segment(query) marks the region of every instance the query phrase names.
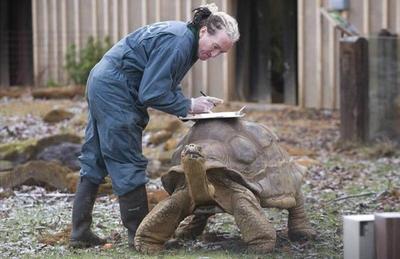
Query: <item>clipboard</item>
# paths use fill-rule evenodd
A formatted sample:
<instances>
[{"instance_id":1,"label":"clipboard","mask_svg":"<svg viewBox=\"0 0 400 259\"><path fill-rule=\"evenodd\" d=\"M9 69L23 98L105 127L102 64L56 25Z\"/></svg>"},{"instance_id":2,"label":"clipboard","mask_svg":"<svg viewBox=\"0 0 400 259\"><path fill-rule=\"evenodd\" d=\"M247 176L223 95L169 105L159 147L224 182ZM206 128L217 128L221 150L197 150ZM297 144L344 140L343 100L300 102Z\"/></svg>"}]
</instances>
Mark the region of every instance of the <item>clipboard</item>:
<instances>
[{"instance_id":1,"label":"clipboard","mask_svg":"<svg viewBox=\"0 0 400 259\"><path fill-rule=\"evenodd\" d=\"M194 114L190 114L185 117L179 117L179 119L183 121L191 120L195 120L214 119L218 119L233 118L237 118L244 117L245 115L244 110L246 107L247 106L243 106L239 111L227 112L214 112L208 113Z\"/></svg>"}]
</instances>

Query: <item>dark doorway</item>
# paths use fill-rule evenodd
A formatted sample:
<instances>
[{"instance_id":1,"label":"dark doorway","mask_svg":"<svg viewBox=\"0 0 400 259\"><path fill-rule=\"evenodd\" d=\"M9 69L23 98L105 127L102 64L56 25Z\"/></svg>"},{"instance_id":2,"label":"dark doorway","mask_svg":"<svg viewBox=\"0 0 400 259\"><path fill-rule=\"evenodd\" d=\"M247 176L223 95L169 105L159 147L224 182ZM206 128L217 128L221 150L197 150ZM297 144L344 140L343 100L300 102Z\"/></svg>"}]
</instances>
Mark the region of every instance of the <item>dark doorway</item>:
<instances>
[{"instance_id":1,"label":"dark doorway","mask_svg":"<svg viewBox=\"0 0 400 259\"><path fill-rule=\"evenodd\" d=\"M297 104L297 0L248 0L246 1L238 1L238 11L237 16L241 37L237 44L236 81L236 94L239 100L252 102L275 103Z\"/></svg>"},{"instance_id":2,"label":"dark doorway","mask_svg":"<svg viewBox=\"0 0 400 259\"><path fill-rule=\"evenodd\" d=\"M0 59L1 57L0 66L0 85L4 86L11 85L32 85L33 81L33 61L32 28L32 9L31 0L2 0L0 6L0 28L1 32L0 43Z\"/></svg>"}]
</instances>

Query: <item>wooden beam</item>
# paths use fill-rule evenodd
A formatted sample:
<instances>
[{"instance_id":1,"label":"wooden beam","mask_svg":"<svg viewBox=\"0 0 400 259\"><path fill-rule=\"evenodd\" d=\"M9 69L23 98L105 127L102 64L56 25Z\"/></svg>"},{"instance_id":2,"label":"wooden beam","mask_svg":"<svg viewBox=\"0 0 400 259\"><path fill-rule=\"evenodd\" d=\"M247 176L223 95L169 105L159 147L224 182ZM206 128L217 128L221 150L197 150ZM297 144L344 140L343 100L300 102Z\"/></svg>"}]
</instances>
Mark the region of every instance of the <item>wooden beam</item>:
<instances>
[{"instance_id":1,"label":"wooden beam","mask_svg":"<svg viewBox=\"0 0 400 259\"><path fill-rule=\"evenodd\" d=\"M365 38L355 37L346 37L340 41L340 96L340 136L343 141L366 141L368 137L367 131L368 123L368 93L369 89L368 54L368 43Z\"/></svg>"}]
</instances>

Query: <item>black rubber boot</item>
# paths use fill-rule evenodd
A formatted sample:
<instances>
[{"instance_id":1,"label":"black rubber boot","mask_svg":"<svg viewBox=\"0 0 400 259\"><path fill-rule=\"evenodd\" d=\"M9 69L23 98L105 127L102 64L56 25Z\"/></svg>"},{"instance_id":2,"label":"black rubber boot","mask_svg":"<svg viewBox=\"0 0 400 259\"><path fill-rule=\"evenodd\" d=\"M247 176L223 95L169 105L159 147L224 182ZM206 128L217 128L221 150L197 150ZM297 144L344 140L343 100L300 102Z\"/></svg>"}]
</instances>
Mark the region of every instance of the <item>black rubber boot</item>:
<instances>
[{"instance_id":1,"label":"black rubber boot","mask_svg":"<svg viewBox=\"0 0 400 259\"><path fill-rule=\"evenodd\" d=\"M91 182L85 178L81 178L81 182L78 186L75 196L73 207L72 220L72 231L70 241L70 247L77 248L82 248L100 245L105 244L106 240L100 238L91 231L90 228L92 221L92 212L99 186Z\"/></svg>"},{"instance_id":2,"label":"black rubber boot","mask_svg":"<svg viewBox=\"0 0 400 259\"><path fill-rule=\"evenodd\" d=\"M148 205L147 194L145 186L143 185L130 192L123 195L119 197L119 201L121 217L123 224L128 230L128 243L130 247L134 247L134 239L137 229L139 225L143 219L148 213Z\"/></svg>"}]
</instances>

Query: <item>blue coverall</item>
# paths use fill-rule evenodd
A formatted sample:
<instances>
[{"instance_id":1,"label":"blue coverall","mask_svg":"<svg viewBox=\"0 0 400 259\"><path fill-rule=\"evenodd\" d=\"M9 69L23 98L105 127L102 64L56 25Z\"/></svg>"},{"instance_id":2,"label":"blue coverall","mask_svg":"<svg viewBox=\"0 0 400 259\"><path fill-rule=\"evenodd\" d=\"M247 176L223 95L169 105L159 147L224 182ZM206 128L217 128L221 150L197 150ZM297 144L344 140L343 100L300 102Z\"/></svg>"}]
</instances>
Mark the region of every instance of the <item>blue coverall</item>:
<instances>
[{"instance_id":1,"label":"blue coverall","mask_svg":"<svg viewBox=\"0 0 400 259\"><path fill-rule=\"evenodd\" d=\"M89 113L88 122L85 134L85 139L79 159L81 163L81 177L86 177L95 184L103 183L105 175L110 174L114 193L120 196L148 182L145 171L147 166L147 160L142 153L142 133L148 122L147 108L151 107L176 116L186 116L190 107L190 100L183 95L179 83L190 68L197 60L198 37L196 32L185 23L176 21L168 21L145 26L128 35L113 46L92 70L87 81L87 97Z\"/></svg>"}]
</instances>

